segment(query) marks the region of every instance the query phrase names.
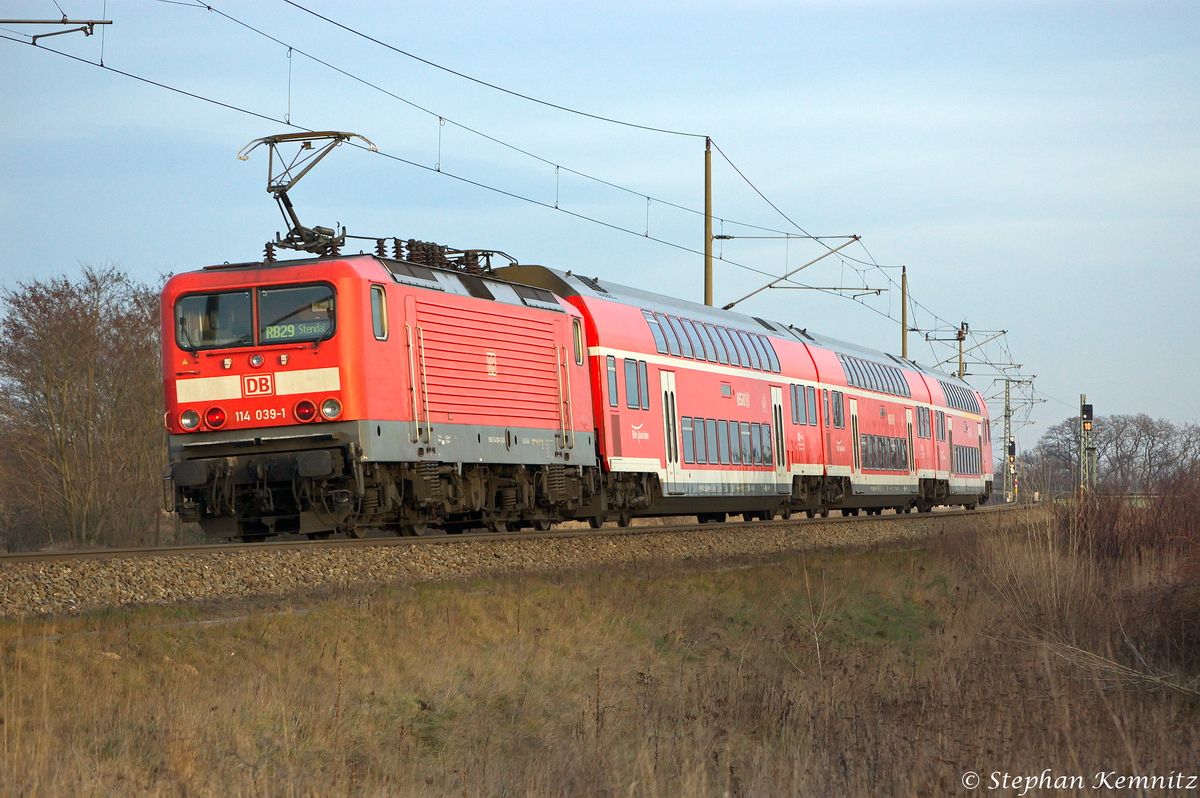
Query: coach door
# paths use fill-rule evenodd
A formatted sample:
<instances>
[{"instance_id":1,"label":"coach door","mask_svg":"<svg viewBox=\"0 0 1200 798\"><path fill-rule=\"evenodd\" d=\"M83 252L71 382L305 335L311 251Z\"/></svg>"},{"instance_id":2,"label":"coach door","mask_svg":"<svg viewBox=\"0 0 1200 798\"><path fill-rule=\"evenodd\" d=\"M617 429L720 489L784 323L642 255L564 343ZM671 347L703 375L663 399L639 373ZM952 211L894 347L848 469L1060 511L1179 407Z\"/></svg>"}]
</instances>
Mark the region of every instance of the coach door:
<instances>
[{"instance_id":1,"label":"coach door","mask_svg":"<svg viewBox=\"0 0 1200 798\"><path fill-rule=\"evenodd\" d=\"M914 460L915 456L913 430L913 409L905 409L907 427L907 460L908 470L911 476L914 470Z\"/></svg>"},{"instance_id":2,"label":"coach door","mask_svg":"<svg viewBox=\"0 0 1200 798\"><path fill-rule=\"evenodd\" d=\"M773 441L775 472L775 489L777 493L791 493L791 487L787 469L787 458L785 434L782 387L771 386L771 394L773 410Z\"/></svg>"},{"instance_id":3,"label":"coach door","mask_svg":"<svg viewBox=\"0 0 1200 798\"><path fill-rule=\"evenodd\" d=\"M854 474L861 474L861 462L860 439L858 428L858 409L857 400L852 398L849 400L850 412L850 421L852 441L853 463Z\"/></svg>"},{"instance_id":4,"label":"coach door","mask_svg":"<svg viewBox=\"0 0 1200 798\"><path fill-rule=\"evenodd\" d=\"M666 471L666 493L671 494L683 494L679 457L680 436L678 430L679 426L676 402L675 373L668 371L660 371L664 428L664 440Z\"/></svg>"}]
</instances>

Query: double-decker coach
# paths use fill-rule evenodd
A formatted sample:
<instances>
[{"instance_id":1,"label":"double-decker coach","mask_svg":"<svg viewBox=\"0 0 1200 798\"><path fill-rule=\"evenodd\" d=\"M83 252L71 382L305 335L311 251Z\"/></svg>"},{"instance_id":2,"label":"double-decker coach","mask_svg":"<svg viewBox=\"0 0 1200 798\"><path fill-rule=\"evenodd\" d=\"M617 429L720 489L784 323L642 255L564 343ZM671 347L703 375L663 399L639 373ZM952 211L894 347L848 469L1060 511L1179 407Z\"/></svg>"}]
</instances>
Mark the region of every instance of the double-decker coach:
<instances>
[{"instance_id":1,"label":"double-decker coach","mask_svg":"<svg viewBox=\"0 0 1200 798\"><path fill-rule=\"evenodd\" d=\"M496 270L496 277L545 288L575 306L585 317L598 451L610 489L604 509L626 524L630 515L696 514L703 520L719 520L732 513L755 519L841 509L843 513L927 510L938 504L976 505L990 495L992 482L986 408L979 394L954 377L925 369L910 361L813 334L783 323L717 309L540 266L511 266Z\"/></svg>"}]
</instances>

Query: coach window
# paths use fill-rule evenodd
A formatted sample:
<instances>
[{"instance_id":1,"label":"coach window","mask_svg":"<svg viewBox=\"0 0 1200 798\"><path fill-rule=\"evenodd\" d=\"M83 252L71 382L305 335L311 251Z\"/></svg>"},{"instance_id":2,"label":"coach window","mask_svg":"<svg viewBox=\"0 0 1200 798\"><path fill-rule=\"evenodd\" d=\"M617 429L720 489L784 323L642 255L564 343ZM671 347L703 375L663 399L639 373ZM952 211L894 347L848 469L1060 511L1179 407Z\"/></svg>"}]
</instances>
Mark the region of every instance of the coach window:
<instances>
[{"instance_id":1,"label":"coach window","mask_svg":"<svg viewBox=\"0 0 1200 798\"><path fill-rule=\"evenodd\" d=\"M695 454L693 434L692 417L682 417L681 421L684 455L684 462L688 464L694 464L695 460Z\"/></svg>"},{"instance_id":2,"label":"coach window","mask_svg":"<svg viewBox=\"0 0 1200 798\"><path fill-rule=\"evenodd\" d=\"M383 286L371 285L371 299L372 317L374 337L381 342L388 339L388 326L386 296Z\"/></svg>"},{"instance_id":3,"label":"coach window","mask_svg":"<svg viewBox=\"0 0 1200 798\"><path fill-rule=\"evenodd\" d=\"M808 412L808 422L810 426L818 426L818 417L816 393L815 387L809 386L806 391L807 400L806 405Z\"/></svg>"},{"instance_id":4,"label":"coach window","mask_svg":"<svg viewBox=\"0 0 1200 798\"><path fill-rule=\"evenodd\" d=\"M711 358L703 341L693 322L687 319L680 319L681 323L692 344L693 351L697 360L715 360L715 356Z\"/></svg>"},{"instance_id":5,"label":"coach window","mask_svg":"<svg viewBox=\"0 0 1200 798\"><path fill-rule=\"evenodd\" d=\"M792 424L796 426L799 422L799 413L797 400L798 386L793 384L789 388L790 392L791 408Z\"/></svg>"},{"instance_id":6,"label":"coach window","mask_svg":"<svg viewBox=\"0 0 1200 798\"><path fill-rule=\"evenodd\" d=\"M624 371L627 405L631 409L640 409L640 402L638 384L638 377L637 360L626 358L624 361Z\"/></svg>"},{"instance_id":7,"label":"coach window","mask_svg":"<svg viewBox=\"0 0 1200 798\"><path fill-rule=\"evenodd\" d=\"M725 420L718 420L713 424L709 424L716 429L717 450L719 457L719 463L723 465L730 465L729 428L729 423Z\"/></svg>"},{"instance_id":8,"label":"coach window","mask_svg":"<svg viewBox=\"0 0 1200 798\"><path fill-rule=\"evenodd\" d=\"M829 392L826 388L822 390L824 407L824 426L829 429L830 426L830 403Z\"/></svg>"},{"instance_id":9,"label":"coach window","mask_svg":"<svg viewBox=\"0 0 1200 798\"><path fill-rule=\"evenodd\" d=\"M666 317L661 314L656 314L659 326L667 342L669 353L675 356L680 356L682 351L677 338Z\"/></svg>"},{"instance_id":10,"label":"coach window","mask_svg":"<svg viewBox=\"0 0 1200 798\"><path fill-rule=\"evenodd\" d=\"M812 400L806 401L806 391L804 386L797 386L799 424L815 424L815 407L813 407L810 415L808 406ZM808 388L809 393L814 389Z\"/></svg>"},{"instance_id":11,"label":"coach window","mask_svg":"<svg viewBox=\"0 0 1200 798\"><path fill-rule=\"evenodd\" d=\"M725 343L721 338L718 330L713 324L704 324L705 329L712 341L716 350L719 363L725 365L730 364L729 355L726 349Z\"/></svg>"},{"instance_id":12,"label":"coach window","mask_svg":"<svg viewBox=\"0 0 1200 798\"><path fill-rule=\"evenodd\" d=\"M763 424L761 430L762 451L763 465L774 465L774 459L772 443L772 430L770 424Z\"/></svg>"},{"instance_id":13,"label":"coach window","mask_svg":"<svg viewBox=\"0 0 1200 798\"><path fill-rule=\"evenodd\" d=\"M709 361L719 363L724 363L727 361L723 359L719 341L712 326L696 321L695 325L702 338L712 354Z\"/></svg>"},{"instance_id":14,"label":"coach window","mask_svg":"<svg viewBox=\"0 0 1200 798\"><path fill-rule=\"evenodd\" d=\"M706 448L707 433L706 426L707 428L706 420L702 418L695 418L693 422L694 428L695 449L696 461L697 464L705 464L708 460Z\"/></svg>"},{"instance_id":15,"label":"coach window","mask_svg":"<svg viewBox=\"0 0 1200 798\"><path fill-rule=\"evenodd\" d=\"M638 383L641 400L641 409L645 410L649 410L649 406L650 397L648 383L648 367L646 361L638 361Z\"/></svg>"},{"instance_id":16,"label":"coach window","mask_svg":"<svg viewBox=\"0 0 1200 798\"><path fill-rule=\"evenodd\" d=\"M762 339L762 343L767 353L771 363L772 371L776 373L781 373L781 367L780 362L771 342L770 339L764 336Z\"/></svg>"},{"instance_id":17,"label":"coach window","mask_svg":"<svg viewBox=\"0 0 1200 798\"><path fill-rule=\"evenodd\" d=\"M741 366L741 360L736 347L728 331L723 327L716 327L718 336L728 353L730 364L734 366Z\"/></svg>"},{"instance_id":18,"label":"coach window","mask_svg":"<svg viewBox=\"0 0 1200 798\"><path fill-rule=\"evenodd\" d=\"M585 350L582 323L581 319L573 319L574 350L575 360L576 365L583 365L584 361L584 354Z\"/></svg>"},{"instance_id":19,"label":"coach window","mask_svg":"<svg viewBox=\"0 0 1200 798\"><path fill-rule=\"evenodd\" d=\"M749 422L740 422L740 440L742 464L747 466L753 464L751 445L751 428Z\"/></svg>"},{"instance_id":20,"label":"coach window","mask_svg":"<svg viewBox=\"0 0 1200 798\"><path fill-rule=\"evenodd\" d=\"M757 423L750 423L750 441L752 461L753 465L761 465L763 462L761 440L761 425Z\"/></svg>"},{"instance_id":21,"label":"coach window","mask_svg":"<svg viewBox=\"0 0 1200 798\"><path fill-rule=\"evenodd\" d=\"M712 419L708 419L706 427L707 431L707 437L708 459L709 463L714 465L720 463L720 448L718 440L718 432L717 421Z\"/></svg>"},{"instance_id":22,"label":"coach window","mask_svg":"<svg viewBox=\"0 0 1200 798\"><path fill-rule=\"evenodd\" d=\"M757 353L754 349L753 344L749 341L749 337L744 332L737 330L730 330L731 334L734 335L739 345L739 350L743 355L742 362L745 367L761 370L760 364Z\"/></svg>"},{"instance_id":23,"label":"coach window","mask_svg":"<svg viewBox=\"0 0 1200 798\"><path fill-rule=\"evenodd\" d=\"M666 338L660 326L658 321L650 311L643 310L642 313L646 320L654 338L657 352L661 354L667 354L669 350Z\"/></svg>"},{"instance_id":24,"label":"coach window","mask_svg":"<svg viewBox=\"0 0 1200 798\"><path fill-rule=\"evenodd\" d=\"M694 358L693 350L687 335L680 320L674 317L668 317L668 321L678 338L682 349L682 356L688 358Z\"/></svg>"},{"instance_id":25,"label":"coach window","mask_svg":"<svg viewBox=\"0 0 1200 798\"><path fill-rule=\"evenodd\" d=\"M618 394L617 377L616 360L614 356L607 356L608 392L609 405L614 408L618 406Z\"/></svg>"}]
</instances>

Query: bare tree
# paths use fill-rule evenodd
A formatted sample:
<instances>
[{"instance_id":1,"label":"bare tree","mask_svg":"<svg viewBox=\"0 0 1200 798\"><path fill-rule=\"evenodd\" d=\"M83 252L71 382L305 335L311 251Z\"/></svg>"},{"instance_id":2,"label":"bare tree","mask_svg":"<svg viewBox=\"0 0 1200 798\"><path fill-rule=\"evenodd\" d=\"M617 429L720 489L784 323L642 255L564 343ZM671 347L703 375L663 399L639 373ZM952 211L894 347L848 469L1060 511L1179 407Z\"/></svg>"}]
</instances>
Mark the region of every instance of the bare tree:
<instances>
[{"instance_id":1,"label":"bare tree","mask_svg":"<svg viewBox=\"0 0 1200 798\"><path fill-rule=\"evenodd\" d=\"M1105 490L1113 492L1154 492L1183 475L1200 472L1200 424L1176 424L1166 419L1153 419L1145 414L1118 414L1094 419L1091 441L1097 450L1098 484ZM1077 483L1079 448L1078 418L1069 418L1047 429L1036 446L1022 457L1023 472L1042 490L1052 492L1071 491Z\"/></svg>"},{"instance_id":2,"label":"bare tree","mask_svg":"<svg viewBox=\"0 0 1200 798\"><path fill-rule=\"evenodd\" d=\"M158 292L111 266L84 268L79 279L60 278L26 282L0 294L0 389L0 441L6 451L3 479L10 489L5 506L8 515L36 525L46 539L78 545L139 543L157 538L160 474L165 455L159 353Z\"/></svg>"}]
</instances>

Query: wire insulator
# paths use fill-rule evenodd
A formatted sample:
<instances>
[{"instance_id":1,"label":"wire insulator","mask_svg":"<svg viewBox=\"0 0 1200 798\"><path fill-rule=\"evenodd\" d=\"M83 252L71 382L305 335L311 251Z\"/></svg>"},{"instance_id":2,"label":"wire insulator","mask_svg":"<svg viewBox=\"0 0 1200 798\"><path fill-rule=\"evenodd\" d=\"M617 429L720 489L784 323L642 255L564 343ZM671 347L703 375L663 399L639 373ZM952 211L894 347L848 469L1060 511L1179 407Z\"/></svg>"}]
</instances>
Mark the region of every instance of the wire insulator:
<instances>
[{"instance_id":1,"label":"wire insulator","mask_svg":"<svg viewBox=\"0 0 1200 798\"><path fill-rule=\"evenodd\" d=\"M276 262L275 249L275 244L272 242L267 242L265 246L264 257L263 263L272 263Z\"/></svg>"},{"instance_id":2,"label":"wire insulator","mask_svg":"<svg viewBox=\"0 0 1200 798\"><path fill-rule=\"evenodd\" d=\"M376 240L376 256L379 258L386 258L387 254L386 245L386 240L382 238Z\"/></svg>"}]
</instances>

